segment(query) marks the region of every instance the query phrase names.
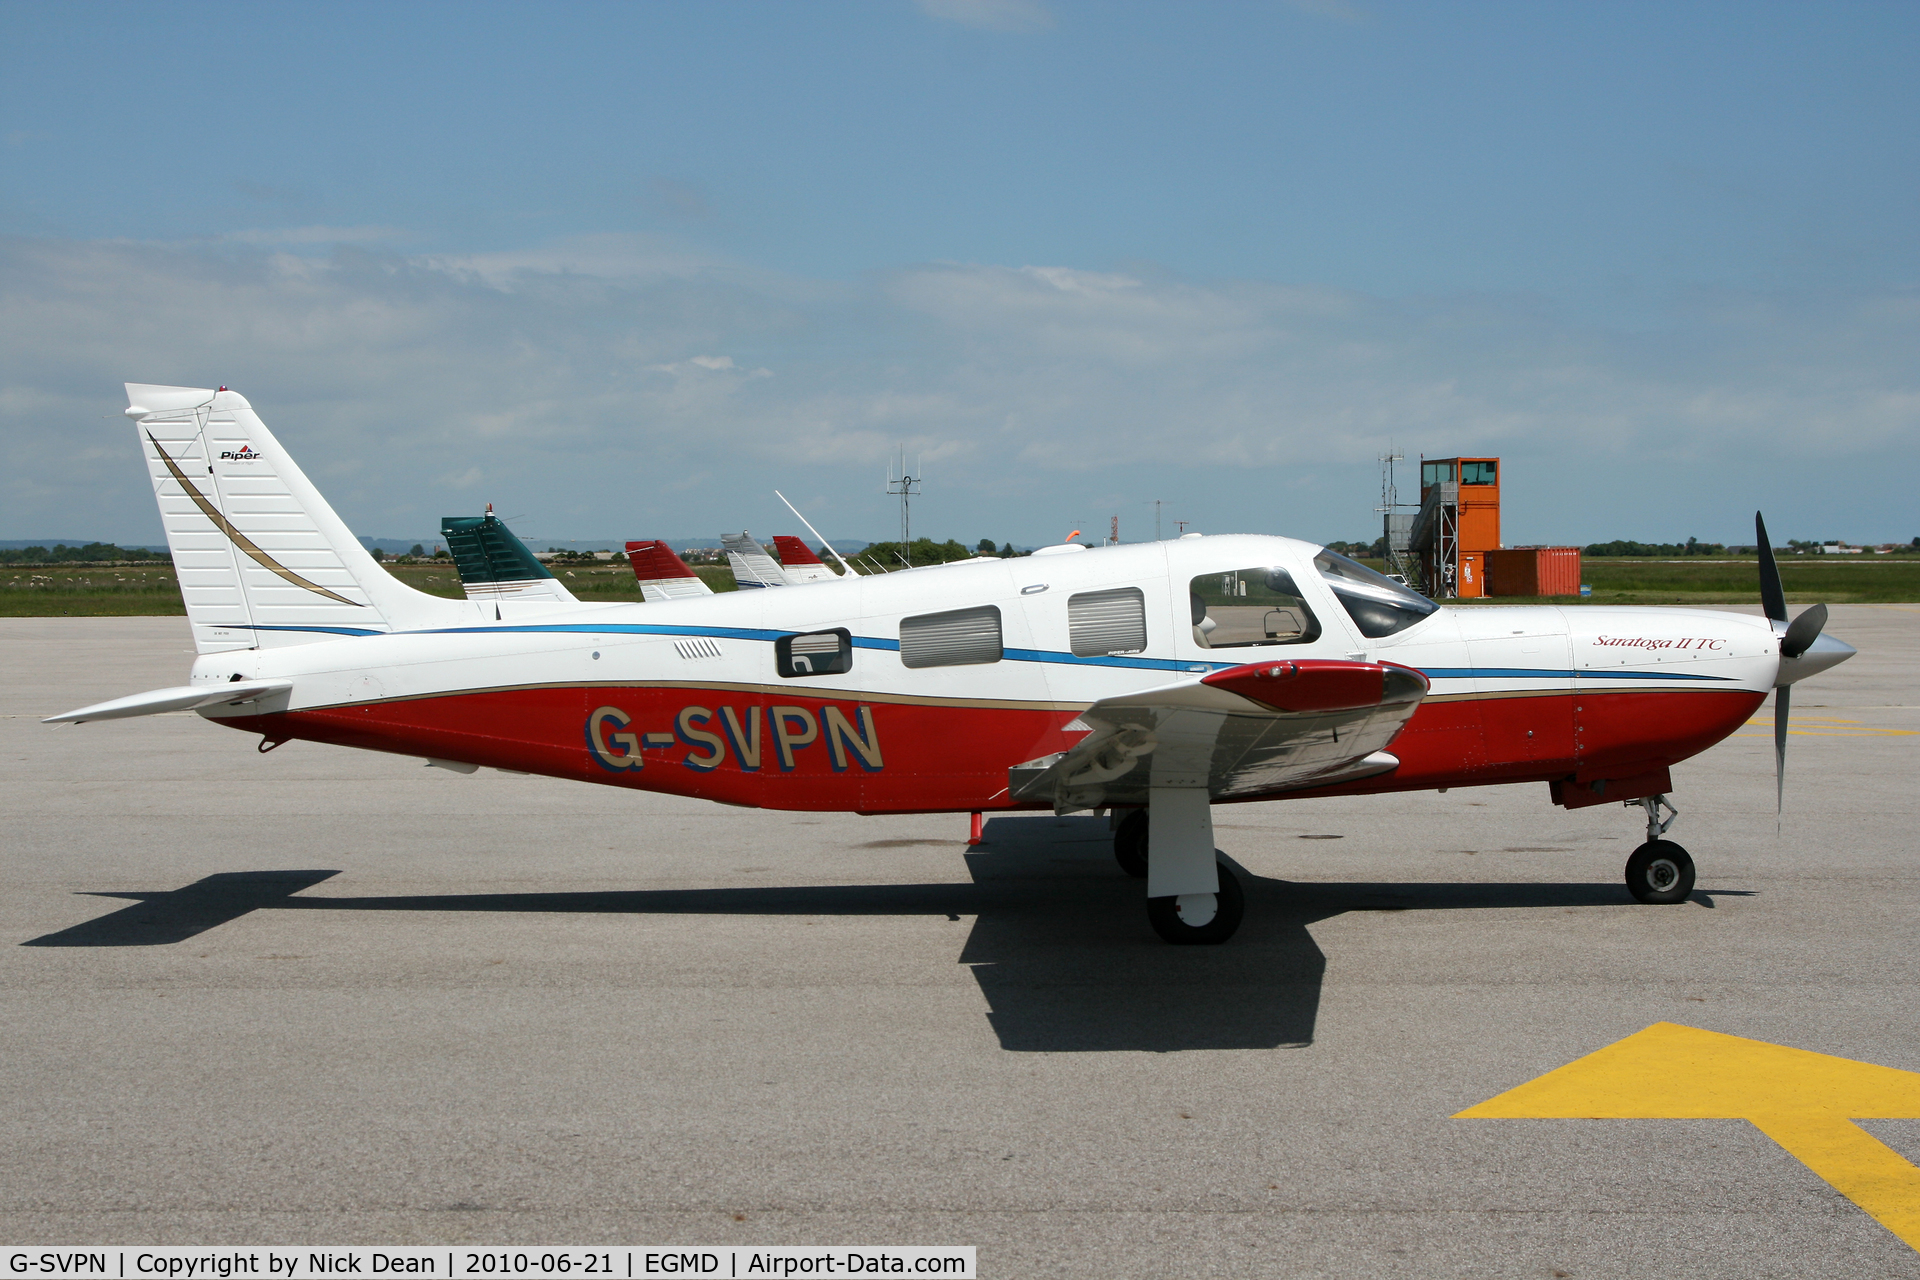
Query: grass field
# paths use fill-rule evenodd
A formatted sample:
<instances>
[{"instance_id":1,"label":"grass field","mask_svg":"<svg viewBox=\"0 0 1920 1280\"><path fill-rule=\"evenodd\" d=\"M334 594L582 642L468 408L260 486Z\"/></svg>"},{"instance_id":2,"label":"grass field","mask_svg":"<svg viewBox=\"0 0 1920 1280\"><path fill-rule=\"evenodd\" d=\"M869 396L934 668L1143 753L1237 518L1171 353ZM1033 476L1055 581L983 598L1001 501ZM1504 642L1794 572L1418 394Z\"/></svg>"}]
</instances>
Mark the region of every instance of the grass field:
<instances>
[{"instance_id":1,"label":"grass field","mask_svg":"<svg viewBox=\"0 0 1920 1280\"><path fill-rule=\"evenodd\" d=\"M171 564L103 567L0 568L0 616L176 615L184 613ZM1594 588L1591 604L1751 604L1759 600L1755 561L1664 561L1594 558L1584 561L1583 577ZM1785 559L1779 565L1789 602L1875 603L1920 601L1920 556ZM640 593L630 570L622 564L558 570L561 579L580 599L594 601L640 601ZM391 566L394 576L424 592L457 599L464 594L450 565ZM731 574L726 568L700 567L695 570L716 592L735 589ZM1486 604L1538 603L1520 598L1499 598ZM1562 597L1551 603L1582 603Z\"/></svg>"}]
</instances>

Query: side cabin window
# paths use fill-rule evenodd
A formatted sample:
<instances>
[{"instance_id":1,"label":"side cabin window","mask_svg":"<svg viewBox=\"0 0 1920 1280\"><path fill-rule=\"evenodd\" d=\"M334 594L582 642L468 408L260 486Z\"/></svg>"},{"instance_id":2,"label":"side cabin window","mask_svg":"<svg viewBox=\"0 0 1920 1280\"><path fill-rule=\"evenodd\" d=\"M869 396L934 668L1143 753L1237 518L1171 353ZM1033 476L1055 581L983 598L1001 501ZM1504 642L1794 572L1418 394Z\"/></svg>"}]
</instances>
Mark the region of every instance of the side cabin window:
<instances>
[{"instance_id":1,"label":"side cabin window","mask_svg":"<svg viewBox=\"0 0 1920 1280\"><path fill-rule=\"evenodd\" d=\"M1068 601L1068 618L1071 652L1077 656L1102 656L1140 652L1147 647L1144 591L1136 587L1073 594Z\"/></svg>"},{"instance_id":2,"label":"side cabin window","mask_svg":"<svg viewBox=\"0 0 1920 1280\"><path fill-rule=\"evenodd\" d=\"M780 677L795 678L847 673L851 671L853 651L850 632L845 628L780 637L775 640L776 666Z\"/></svg>"},{"instance_id":3,"label":"side cabin window","mask_svg":"<svg viewBox=\"0 0 1920 1280\"><path fill-rule=\"evenodd\" d=\"M1190 603L1194 639L1201 647L1216 649L1310 643L1321 636L1321 624L1300 594L1289 571L1276 565L1203 574L1190 581Z\"/></svg>"},{"instance_id":4,"label":"side cabin window","mask_svg":"<svg viewBox=\"0 0 1920 1280\"><path fill-rule=\"evenodd\" d=\"M1314 565L1363 635L1369 638L1379 638L1397 633L1421 621L1440 609L1436 602L1385 576L1340 554L1324 549L1315 558Z\"/></svg>"},{"instance_id":5,"label":"side cabin window","mask_svg":"<svg viewBox=\"0 0 1920 1280\"><path fill-rule=\"evenodd\" d=\"M988 605L902 619L900 626L900 653L902 664L909 668L919 668L992 663L1000 661L1003 653L1001 615L998 606Z\"/></svg>"}]
</instances>

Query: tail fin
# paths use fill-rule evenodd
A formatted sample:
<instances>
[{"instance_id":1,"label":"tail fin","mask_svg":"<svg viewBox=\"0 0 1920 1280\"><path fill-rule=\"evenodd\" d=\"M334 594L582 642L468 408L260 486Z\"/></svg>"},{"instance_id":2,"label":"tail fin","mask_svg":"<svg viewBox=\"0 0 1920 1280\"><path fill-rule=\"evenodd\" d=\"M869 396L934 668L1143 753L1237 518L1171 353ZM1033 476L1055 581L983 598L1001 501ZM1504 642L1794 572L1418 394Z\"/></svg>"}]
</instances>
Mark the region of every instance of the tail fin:
<instances>
[{"instance_id":1,"label":"tail fin","mask_svg":"<svg viewBox=\"0 0 1920 1280\"><path fill-rule=\"evenodd\" d=\"M128 416L136 421L197 649L202 653L306 643L340 636L453 625L472 620L472 606L415 592L383 571L278 444L243 397L232 391L128 384Z\"/></svg>"},{"instance_id":2,"label":"tail fin","mask_svg":"<svg viewBox=\"0 0 1920 1280\"><path fill-rule=\"evenodd\" d=\"M790 535L776 535L773 540L777 554L789 580L798 586L815 582L836 580L838 576L819 559L799 537Z\"/></svg>"},{"instance_id":3,"label":"tail fin","mask_svg":"<svg viewBox=\"0 0 1920 1280\"><path fill-rule=\"evenodd\" d=\"M467 598L496 600L509 597L520 601L545 600L577 604L577 600L494 514L490 503L483 517L442 517L441 531L461 579Z\"/></svg>"},{"instance_id":4,"label":"tail fin","mask_svg":"<svg viewBox=\"0 0 1920 1280\"><path fill-rule=\"evenodd\" d=\"M723 535L721 539L738 586L743 589L790 585L790 580L781 567L748 532L735 535Z\"/></svg>"},{"instance_id":5,"label":"tail fin","mask_svg":"<svg viewBox=\"0 0 1920 1280\"><path fill-rule=\"evenodd\" d=\"M639 541L625 543L631 566L642 590L644 599L652 603L712 594L711 588L690 569L664 541Z\"/></svg>"}]
</instances>

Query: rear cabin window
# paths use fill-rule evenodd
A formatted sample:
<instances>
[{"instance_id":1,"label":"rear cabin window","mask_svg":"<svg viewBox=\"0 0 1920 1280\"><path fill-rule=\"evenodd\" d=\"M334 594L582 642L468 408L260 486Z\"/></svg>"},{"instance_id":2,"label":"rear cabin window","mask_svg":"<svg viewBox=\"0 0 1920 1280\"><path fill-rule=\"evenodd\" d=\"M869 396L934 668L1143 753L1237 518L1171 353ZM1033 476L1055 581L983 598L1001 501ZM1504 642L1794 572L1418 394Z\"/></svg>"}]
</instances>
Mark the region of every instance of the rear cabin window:
<instances>
[{"instance_id":1,"label":"rear cabin window","mask_svg":"<svg viewBox=\"0 0 1920 1280\"><path fill-rule=\"evenodd\" d=\"M1190 603L1194 640L1203 647L1216 649L1310 643L1321 635L1321 625L1300 594L1289 571L1274 565L1200 575L1190 581Z\"/></svg>"},{"instance_id":2,"label":"rear cabin window","mask_svg":"<svg viewBox=\"0 0 1920 1280\"><path fill-rule=\"evenodd\" d=\"M1139 652L1147 647L1144 593L1138 587L1073 594L1067 602L1071 652L1077 656L1103 656Z\"/></svg>"},{"instance_id":3,"label":"rear cabin window","mask_svg":"<svg viewBox=\"0 0 1920 1280\"><path fill-rule=\"evenodd\" d=\"M850 632L844 628L825 631L778 637L775 642L776 666L781 677L796 678L846 673L851 671L853 651Z\"/></svg>"},{"instance_id":4,"label":"rear cabin window","mask_svg":"<svg viewBox=\"0 0 1920 1280\"><path fill-rule=\"evenodd\" d=\"M989 605L901 619L900 628L900 653L902 664L909 668L919 668L992 663L1000 661L1003 654L1001 616L998 606Z\"/></svg>"}]
</instances>

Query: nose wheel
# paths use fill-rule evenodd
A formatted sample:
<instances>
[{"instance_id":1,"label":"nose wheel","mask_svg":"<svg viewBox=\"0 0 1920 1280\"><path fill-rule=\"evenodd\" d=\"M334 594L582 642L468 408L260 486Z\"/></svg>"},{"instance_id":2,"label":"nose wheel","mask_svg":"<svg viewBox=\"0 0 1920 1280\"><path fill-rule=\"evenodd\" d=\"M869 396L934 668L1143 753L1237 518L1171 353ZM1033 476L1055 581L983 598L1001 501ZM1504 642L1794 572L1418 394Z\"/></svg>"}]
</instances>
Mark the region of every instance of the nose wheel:
<instances>
[{"instance_id":1,"label":"nose wheel","mask_svg":"<svg viewBox=\"0 0 1920 1280\"><path fill-rule=\"evenodd\" d=\"M1647 815L1647 839L1629 858L1624 872L1628 890L1637 901L1648 904L1671 904L1687 901L1696 883L1693 860L1684 848L1663 837L1679 815L1664 794L1628 802L1643 807ZM1666 811L1666 818L1661 817L1661 809Z\"/></svg>"}]
</instances>

